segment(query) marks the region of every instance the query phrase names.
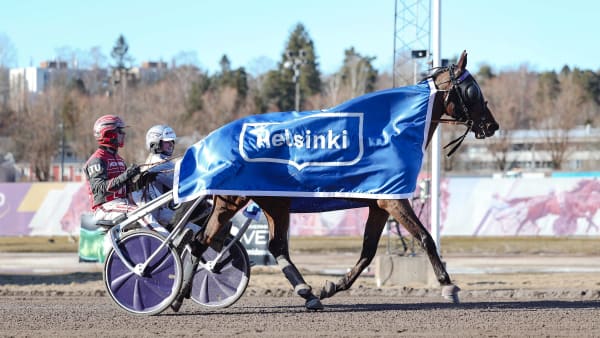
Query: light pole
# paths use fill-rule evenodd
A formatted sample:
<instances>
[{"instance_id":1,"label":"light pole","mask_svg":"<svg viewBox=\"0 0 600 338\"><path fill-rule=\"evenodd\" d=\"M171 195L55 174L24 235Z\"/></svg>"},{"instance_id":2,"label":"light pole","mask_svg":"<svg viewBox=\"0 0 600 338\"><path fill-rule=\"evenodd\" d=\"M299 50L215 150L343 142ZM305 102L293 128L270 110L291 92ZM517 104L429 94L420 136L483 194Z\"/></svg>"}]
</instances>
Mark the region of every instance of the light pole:
<instances>
[{"instance_id":1,"label":"light pole","mask_svg":"<svg viewBox=\"0 0 600 338\"><path fill-rule=\"evenodd\" d=\"M440 194L441 170L440 166L441 160L441 124L436 129L430 141L431 145L431 189L430 193L431 197L431 234L439 254L441 253L440 240L440 226L441 220L440 205ZM433 68L441 66L441 15L441 0L432 0L432 14L431 18L432 32L431 36L432 40L432 52L433 56L432 63Z\"/></svg>"},{"instance_id":2,"label":"light pole","mask_svg":"<svg viewBox=\"0 0 600 338\"><path fill-rule=\"evenodd\" d=\"M58 181L62 182L64 179L64 175L65 155L65 139L64 124L62 121L59 125L61 134L60 148L61 152L61 156L60 175L60 180Z\"/></svg>"},{"instance_id":3,"label":"light pole","mask_svg":"<svg viewBox=\"0 0 600 338\"><path fill-rule=\"evenodd\" d=\"M306 63L306 53L304 50L300 49L297 53L289 50L286 52L286 56L287 60L283 63L285 68L291 68L293 71L293 80L295 84L295 110L298 111L300 110L300 84L299 80L301 68L302 65Z\"/></svg>"},{"instance_id":4,"label":"light pole","mask_svg":"<svg viewBox=\"0 0 600 338\"><path fill-rule=\"evenodd\" d=\"M411 52L411 56L413 60L414 73L413 78L413 84L416 84L418 80L417 79L418 70L417 63L417 59L423 58L427 57L427 50L412 50Z\"/></svg>"}]
</instances>

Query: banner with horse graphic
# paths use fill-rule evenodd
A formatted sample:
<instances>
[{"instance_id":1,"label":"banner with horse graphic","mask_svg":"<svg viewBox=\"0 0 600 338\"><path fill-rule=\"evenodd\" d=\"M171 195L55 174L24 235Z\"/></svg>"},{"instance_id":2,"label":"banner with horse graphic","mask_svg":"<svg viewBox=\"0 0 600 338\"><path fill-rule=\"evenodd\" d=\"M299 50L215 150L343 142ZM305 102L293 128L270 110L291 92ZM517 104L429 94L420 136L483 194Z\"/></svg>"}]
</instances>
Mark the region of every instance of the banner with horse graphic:
<instances>
[{"instance_id":1,"label":"banner with horse graphic","mask_svg":"<svg viewBox=\"0 0 600 338\"><path fill-rule=\"evenodd\" d=\"M189 148L175 170L175 201L181 202L209 194L259 196L318 197L336 197L382 199L410 198L414 192L425 149L425 142L429 128L435 87L432 81L423 81L417 85L380 91L361 96L329 109L313 111L271 113L246 117L227 124L211 133L207 137Z\"/></svg>"}]
</instances>

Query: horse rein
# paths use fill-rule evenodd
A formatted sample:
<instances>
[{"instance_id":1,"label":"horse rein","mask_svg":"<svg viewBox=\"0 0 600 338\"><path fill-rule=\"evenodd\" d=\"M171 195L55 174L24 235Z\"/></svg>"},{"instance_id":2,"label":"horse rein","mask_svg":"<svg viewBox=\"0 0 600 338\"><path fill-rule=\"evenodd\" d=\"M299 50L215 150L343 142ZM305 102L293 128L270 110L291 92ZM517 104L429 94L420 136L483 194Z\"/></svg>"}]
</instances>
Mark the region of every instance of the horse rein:
<instances>
[{"instance_id":1,"label":"horse rein","mask_svg":"<svg viewBox=\"0 0 600 338\"><path fill-rule=\"evenodd\" d=\"M174 160L178 158L183 157L183 155L175 155L177 156L172 156L164 159L160 161L152 163L146 163L140 164L140 167L148 167L143 171L146 172L150 172L151 169L158 166L163 164ZM146 182L146 183L142 189L142 199L147 199L150 185L150 182ZM172 172L175 170L173 169L163 169L165 170L152 171L153 174L167 173Z\"/></svg>"},{"instance_id":2,"label":"horse rein","mask_svg":"<svg viewBox=\"0 0 600 338\"><path fill-rule=\"evenodd\" d=\"M178 158L183 157L183 155L176 155L178 156L173 156L169 157L157 162L151 163L145 163L138 165L141 167L149 167L145 170L149 170L155 167L160 165L174 160ZM164 172L173 171L171 170L168 170L164 171L158 171L160 172Z\"/></svg>"}]
</instances>

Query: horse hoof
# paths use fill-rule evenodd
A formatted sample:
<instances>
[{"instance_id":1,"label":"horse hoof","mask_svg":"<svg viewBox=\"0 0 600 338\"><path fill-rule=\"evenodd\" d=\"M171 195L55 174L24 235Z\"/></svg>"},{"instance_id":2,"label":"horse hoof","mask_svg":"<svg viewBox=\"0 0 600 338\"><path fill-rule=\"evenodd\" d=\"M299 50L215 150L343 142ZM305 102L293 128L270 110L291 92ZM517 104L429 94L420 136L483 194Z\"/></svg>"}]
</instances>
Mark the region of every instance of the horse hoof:
<instances>
[{"instance_id":1,"label":"horse hoof","mask_svg":"<svg viewBox=\"0 0 600 338\"><path fill-rule=\"evenodd\" d=\"M315 298L313 299L307 300L305 304L305 308L308 310L316 311L319 310L323 310L324 307L323 306L319 299Z\"/></svg>"},{"instance_id":2,"label":"horse hoof","mask_svg":"<svg viewBox=\"0 0 600 338\"><path fill-rule=\"evenodd\" d=\"M457 304L461 301L459 301L458 293L460 290L459 286L453 285L447 285L442 287L442 296L446 299L451 301L455 304Z\"/></svg>"},{"instance_id":3,"label":"horse hoof","mask_svg":"<svg viewBox=\"0 0 600 338\"><path fill-rule=\"evenodd\" d=\"M324 299L333 296L336 292L336 284L330 281L326 281L324 286L321 290L319 297L320 299Z\"/></svg>"}]
</instances>

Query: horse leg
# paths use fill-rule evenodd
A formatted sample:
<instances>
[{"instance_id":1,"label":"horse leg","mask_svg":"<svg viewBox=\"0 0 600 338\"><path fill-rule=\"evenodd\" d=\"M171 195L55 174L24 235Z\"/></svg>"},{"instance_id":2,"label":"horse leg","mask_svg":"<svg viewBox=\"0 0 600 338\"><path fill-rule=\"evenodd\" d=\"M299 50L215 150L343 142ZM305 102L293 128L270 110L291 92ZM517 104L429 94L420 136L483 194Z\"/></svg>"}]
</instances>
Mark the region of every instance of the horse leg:
<instances>
[{"instance_id":1,"label":"horse leg","mask_svg":"<svg viewBox=\"0 0 600 338\"><path fill-rule=\"evenodd\" d=\"M238 196L214 196L213 203L213 209L204 230L197 234L196 240L205 248L209 246L220 253L225 240L229 235L231 227L230 219L250 201L250 198ZM193 252L194 254L198 254L198 252Z\"/></svg>"},{"instance_id":2,"label":"horse leg","mask_svg":"<svg viewBox=\"0 0 600 338\"><path fill-rule=\"evenodd\" d=\"M426 252L438 281L442 287L442 296L447 299L451 300L455 303L459 303L458 294L460 288L453 284L447 271L437 251L436 245L428 231L419 220L407 199L400 200L379 200L378 203L380 207L388 211L398 222L402 223L409 233L417 240L419 244Z\"/></svg>"},{"instance_id":3,"label":"horse leg","mask_svg":"<svg viewBox=\"0 0 600 338\"><path fill-rule=\"evenodd\" d=\"M321 290L319 297L322 299L331 297L338 292L348 290L360 275L364 269L368 267L372 261L376 253L381 235L384 227L389 216L388 212L376 206L370 206L367 220L364 232L362 249L359 260L353 268L348 272L335 284L327 280L325 285Z\"/></svg>"},{"instance_id":4,"label":"horse leg","mask_svg":"<svg viewBox=\"0 0 600 338\"><path fill-rule=\"evenodd\" d=\"M270 252L276 259L278 266L292 286L295 293L305 300L305 308L308 310L322 310L323 306L318 298L312 292L311 286L306 283L302 275L291 260L289 253L289 244L288 240L289 224L289 207L290 203L289 199L283 198L255 197L254 200L261 208L268 222L270 235L268 246Z\"/></svg>"},{"instance_id":5,"label":"horse leg","mask_svg":"<svg viewBox=\"0 0 600 338\"><path fill-rule=\"evenodd\" d=\"M192 285L192 280L201 256L208 246L213 248L219 252L222 248L224 240L229 233L230 225L229 221L237 211L243 207L250 199L242 197L230 196L214 196L214 206L205 229L199 232L190 243L191 251L190 259L184 261L182 283L179 293L171 305L173 311L178 312L183 302L184 298L189 298ZM194 202L185 202L175 213L176 219L180 219Z\"/></svg>"}]
</instances>

